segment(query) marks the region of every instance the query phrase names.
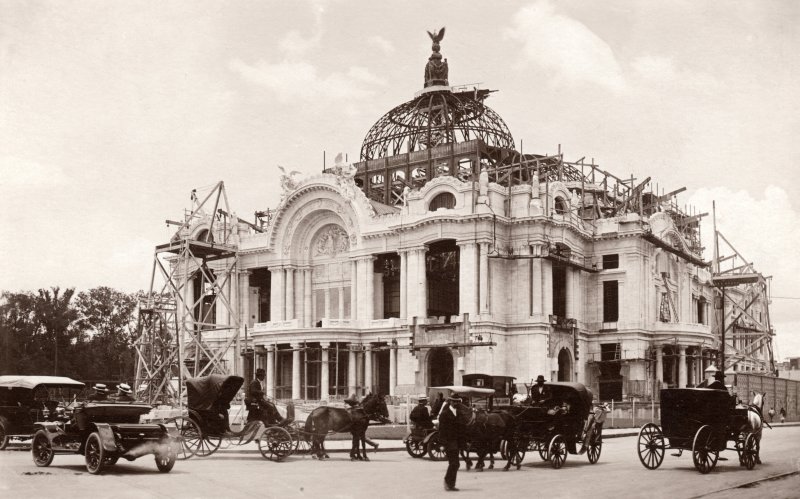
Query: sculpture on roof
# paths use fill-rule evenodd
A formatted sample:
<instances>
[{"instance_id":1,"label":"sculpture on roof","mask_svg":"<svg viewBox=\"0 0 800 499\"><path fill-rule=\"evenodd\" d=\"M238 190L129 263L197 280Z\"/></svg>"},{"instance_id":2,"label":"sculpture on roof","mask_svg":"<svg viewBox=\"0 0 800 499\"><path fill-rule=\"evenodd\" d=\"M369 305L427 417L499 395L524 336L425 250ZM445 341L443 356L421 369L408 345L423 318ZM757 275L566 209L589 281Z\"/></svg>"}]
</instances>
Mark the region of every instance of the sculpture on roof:
<instances>
[{"instance_id":1,"label":"sculpture on roof","mask_svg":"<svg viewBox=\"0 0 800 499\"><path fill-rule=\"evenodd\" d=\"M447 59L442 60L442 56L440 53L440 41L444 38L445 28L443 27L436 33L427 31L432 41L432 53L425 67L425 78L424 87L435 86L445 86L449 85L448 80L448 66Z\"/></svg>"},{"instance_id":2,"label":"sculpture on roof","mask_svg":"<svg viewBox=\"0 0 800 499\"><path fill-rule=\"evenodd\" d=\"M294 178L295 176L301 174L301 172L294 170L288 173L288 175L286 171L282 165L277 165L281 172L280 180L280 184L282 189L282 197L286 195L290 191L294 190L300 182Z\"/></svg>"}]
</instances>

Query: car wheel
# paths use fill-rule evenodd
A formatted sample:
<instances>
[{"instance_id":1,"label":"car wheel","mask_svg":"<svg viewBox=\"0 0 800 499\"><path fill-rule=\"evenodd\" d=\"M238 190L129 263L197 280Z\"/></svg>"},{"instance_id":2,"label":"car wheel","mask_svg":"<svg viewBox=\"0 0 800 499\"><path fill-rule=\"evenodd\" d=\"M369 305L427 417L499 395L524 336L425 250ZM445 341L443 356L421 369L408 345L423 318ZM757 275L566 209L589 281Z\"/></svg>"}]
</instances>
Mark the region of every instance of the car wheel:
<instances>
[{"instance_id":1,"label":"car wheel","mask_svg":"<svg viewBox=\"0 0 800 499\"><path fill-rule=\"evenodd\" d=\"M173 448L169 445L165 445L166 452L160 452L156 453L155 458L156 465L159 471L165 473L169 472L173 467L175 463L176 459L176 453Z\"/></svg>"},{"instance_id":2,"label":"car wheel","mask_svg":"<svg viewBox=\"0 0 800 499\"><path fill-rule=\"evenodd\" d=\"M105 464L105 451L103 447L101 439L98 433L94 432L89 435L86 442L84 452L87 471L91 474L100 474L102 471Z\"/></svg>"},{"instance_id":3,"label":"car wheel","mask_svg":"<svg viewBox=\"0 0 800 499\"><path fill-rule=\"evenodd\" d=\"M39 429L34 436L32 443L32 454L34 463L39 467L47 467L52 463L54 456L54 452L45 431Z\"/></svg>"}]
</instances>

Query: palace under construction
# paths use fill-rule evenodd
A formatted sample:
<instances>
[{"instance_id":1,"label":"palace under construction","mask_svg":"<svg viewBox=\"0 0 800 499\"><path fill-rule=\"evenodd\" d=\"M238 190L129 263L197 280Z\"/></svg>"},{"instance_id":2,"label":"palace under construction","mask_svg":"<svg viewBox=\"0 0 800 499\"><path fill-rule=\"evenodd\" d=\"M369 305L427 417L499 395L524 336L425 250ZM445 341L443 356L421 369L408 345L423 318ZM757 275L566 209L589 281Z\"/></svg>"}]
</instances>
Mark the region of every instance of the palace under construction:
<instances>
[{"instance_id":1,"label":"palace under construction","mask_svg":"<svg viewBox=\"0 0 800 499\"><path fill-rule=\"evenodd\" d=\"M650 177L639 179L620 177L589 161L568 161L560 151L554 155L522 154L501 116L486 105L490 90L450 86L448 64L439 51L444 31L435 35L423 82L413 98L380 116L362 141L359 162L349 163L340 157L323 173L303 178L295 172L282 172L280 204L245 218L232 213L222 181L206 192L192 194L192 207L175 224L175 236L155 248L150 292L141 302L136 383L140 398L174 401L180 386L170 380L218 372L252 377L254 368L265 368L268 396L278 399L329 400L369 391L396 396L425 392L427 387L461 383L463 375L473 373L513 376L522 384L543 373L550 380L583 382L602 400L658 397L658 388L695 386L711 365L735 372L773 373L769 283L713 226L713 216L678 206L677 197L685 188L659 193ZM704 258L700 227L714 232L714 245Z\"/></svg>"}]
</instances>

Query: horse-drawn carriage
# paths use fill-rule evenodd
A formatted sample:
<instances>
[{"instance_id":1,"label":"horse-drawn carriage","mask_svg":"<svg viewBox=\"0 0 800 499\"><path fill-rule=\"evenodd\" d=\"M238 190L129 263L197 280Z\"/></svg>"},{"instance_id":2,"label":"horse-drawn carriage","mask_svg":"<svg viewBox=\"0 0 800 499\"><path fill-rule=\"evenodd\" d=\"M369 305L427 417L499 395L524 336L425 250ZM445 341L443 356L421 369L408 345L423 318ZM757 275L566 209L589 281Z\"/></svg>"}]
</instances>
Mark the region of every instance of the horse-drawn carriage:
<instances>
[{"instance_id":1,"label":"horse-drawn carriage","mask_svg":"<svg viewBox=\"0 0 800 499\"><path fill-rule=\"evenodd\" d=\"M229 426L228 411L231 402L245 381L242 377L213 374L208 376L186 379L188 414L171 419L167 422L182 438L182 445L178 457L184 460L196 455L202 457L209 456L219 449L223 440L236 445L245 445L255 440L263 457L270 460L281 461L293 453L295 444L289 431L276 422L258 420L249 422L239 432L233 432Z\"/></svg>"},{"instance_id":2,"label":"horse-drawn carriage","mask_svg":"<svg viewBox=\"0 0 800 499\"><path fill-rule=\"evenodd\" d=\"M32 438L32 458L36 466L47 467L52 463L56 454L84 454L87 471L92 474L100 474L106 467L116 464L120 458L132 461L145 455L154 454L157 468L162 472L169 472L174 466L178 444L171 436L165 426L160 424L140 424L140 416L151 411L152 407L148 404L130 403L118 403L111 401L85 402L76 400L74 394L83 389L85 384L63 377L33 376L2 376L0 380L0 389L7 404L10 399L17 400L17 412L8 412L8 421L17 421L9 427L13 436L21 438Z\"/></svg>"},{"instance_id":3,"label":"horse-drawn carriage","mask_svg":"<svg viewBox=\"0 0 800 499\"><path fill-rule=\"evenodd\" d=\"M561 468L566 460L567 454L587 454L590 463L595 464L599 459L602 448L602 426L605 419L605 412L602 406L593 406L591 392L581 383L551 382L544 385L552 395L548 403L539 405L527 403L517 405L496 408L514 415L514 425L505 445L505 456L508 460L506 470L513 464L519 468L527 450L537 450L542 459L550 462L553 468Z\"/></svg>"},{"instance_id":4,"label":"horse-drawn carriage","mask_svg":"<svg viewBox=\"0 0 800 499\"><path fill-rule=\"evenodd\" d=\"M740 465L752 470L759 460L759 452L762 417L754 407L736 407L734 399L726 390L701 388L661 389L661 427L653 423L643 424L638 435L638 454L642 465L651 470L657 469L662 463L666 449L677 449L679 457L684 450L691 451L694 465L698 471L704 474L709 473L716 466L721 450L737 450ZM733 442L734 448L728 448L728 441Z\"/></svg>"}]
</instances>

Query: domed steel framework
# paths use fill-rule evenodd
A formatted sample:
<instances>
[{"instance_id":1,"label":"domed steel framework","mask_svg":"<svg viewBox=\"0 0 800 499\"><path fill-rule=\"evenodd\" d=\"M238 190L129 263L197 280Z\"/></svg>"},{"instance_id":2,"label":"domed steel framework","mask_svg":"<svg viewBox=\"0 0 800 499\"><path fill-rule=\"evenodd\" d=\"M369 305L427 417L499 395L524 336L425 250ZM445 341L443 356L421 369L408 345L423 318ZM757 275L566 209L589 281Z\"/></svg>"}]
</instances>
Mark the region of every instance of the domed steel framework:
<instances>
[{"instance_id":1,"label":"domed steel framework","mask_svg":"<svg viewBox=\"0 0 800 499\"><path fill-rule=\"evenodd\" d=\"M488 146L509 149L514 149L514 140L507 126L500 116L482 102L490 94L488 90L474 90L454 93L449 87L433 87L423 92L415 98L396 107L379 119L371 128L363 141L360 156L361 161L394 156L405 153L429 149L442 144L465 142L479 138Z\"/></svg>"}]
</instances>

